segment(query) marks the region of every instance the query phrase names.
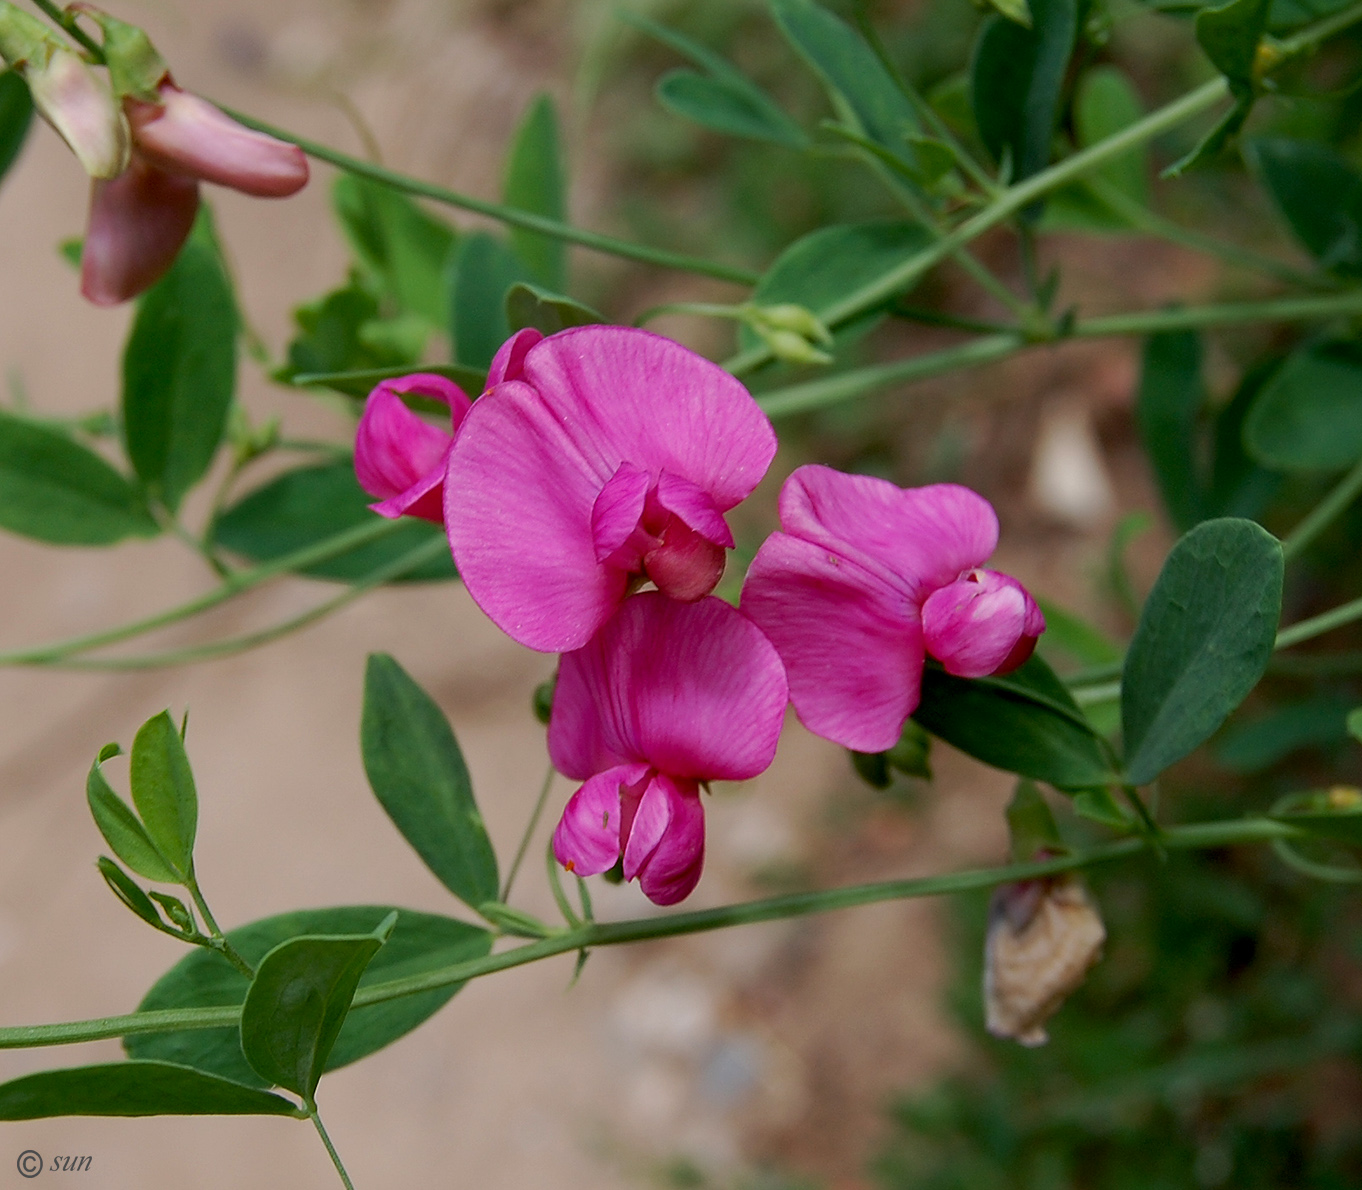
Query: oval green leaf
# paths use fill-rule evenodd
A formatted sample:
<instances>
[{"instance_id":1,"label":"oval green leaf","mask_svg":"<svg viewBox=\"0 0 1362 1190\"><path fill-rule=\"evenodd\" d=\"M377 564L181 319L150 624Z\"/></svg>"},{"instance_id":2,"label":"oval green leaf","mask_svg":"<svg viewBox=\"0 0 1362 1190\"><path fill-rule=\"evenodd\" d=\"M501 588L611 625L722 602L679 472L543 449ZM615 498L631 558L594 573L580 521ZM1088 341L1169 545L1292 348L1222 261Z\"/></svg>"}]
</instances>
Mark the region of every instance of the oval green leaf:
<instances>
[{"instance_id":1,"label":"oval green leaf","mask_svg":"<svg viewBox=\"0 0 1362 1190\"><path fill-rule=\"evenodd\" d=\"M258 562L269 561L326 540L375 517L368 506L374 499L360 488L354 476L353 463L347 458L335 462L288 471L234 504L215 522L214 539L219 546ZM358 581L443 533L439 526L410 518L390 535L300 571L308 576L349 582ZM443 555L410 571L397 582L443 581L458 577L451 558Z\"/></svg>"},{"instance_id":2,"label":"oval green leaf","mask_svg":"<svg viewBox=\"0 0 1362 1190\"><path fill-rule=\"evenodd\" d=\"M1122 716L1127 782L1143 786L1196 748L1219 727L1259 680L1271 655L1280 617L1284 563L1280 543L1257 524L1232 517L1203 522L1175 544L1148 598L1126 657L1122 678Z\"/></svg>"},{"instance_id":3,"label":"oval green leaf","mask_svg":"<svg viewBox=\"0 0 1362 1190\"><path fill-rule=\"evenodd\" d=\"M1246 418L1243 430L1244 444L1249 454L1262 465L1279 471L1327 471L1348 468L1362 456L1362 343L1332 340L1295 351L1261 389Z\"/></svg>"},{"instance_id":4,"label":"oval green leaf","mask_svg":"<svg viewBox=\"0 0 1362 1190\"><path fill-rule=\"evenodd\" d=\"M662 106L672 113L721 134L797 148L805 147L808 138L768 97L751 85L738 86L728 80L706 76L690 70L678 69L665 74L657 83L656 94Z\"/></svg>"},{"instance_id":5,"label":"oval green leaf","mask_svg":"<svg viewBox=\"0 0 1362 1190\"><path fill-rule=\"evenodd\" d=\"M361 989L376 982L419 975L486 956L492 947L491 932L450 918L402 909L392 935L368 966L358 985ZM337 1069L385 1047L419 1026L450 1000L463 985L457 984L351 1010L325 1064L327 1069ZM245 1060L237 1027L129 1036L123 1044L130 1057L181 1063L255 1088L267 1085ZM249 964L256 965L279 943L301 936L369 933L392 911L391 907L370 905L304 910L272 917L229 931L228 940ZM142 1000L138 1010L241 1005L250 982L216 952L196 948L162 976Z\"/></svg>"},{"instance_id":6,"label":"oval green leaf","mask_svg":"<svg viewBox=\"0 0 1362 1190\"><path fill-rule=\"evenodd\" d=\"M29 90L22 77L14 71L0 71L0 181L19 156L32 122L33 106Z\"/></svg>"},{"instance_id":7,"label":"oval green leaf","mask_svg":"<svg viewBox=\"0 0 1362 1190\"><path fill-rule=\"evenodd\" d=\"M467 768L450 725L438 706L390 655L373 653L367 662L361 732L363 761L372 789L395 825L435 875L453 893L476 911L483 903L497 901L499 883L496 857L475 801Z\"/></svg>"},{"instance_id":8,"label":"oval green leaf","mask_svg":"<svg viewBox=\"0 0 1362 1190\"><path fill-rule=\"evenodd\" d=\"M96 760L87 777L87 801L97 827L115 854L132 870L146 879L164 883L180 883L180 878L168 860L162 855L133 811L113 790L103 775L100 762Z\"/></svg>"},{"instance_id":9,"label":"oval green leaf","mask_svg":"<svg viewBox=\"0 0 1362 1190\"><path fill-rule=\"evenodd\" d=\"M1171 523L1180 531L1186 531L1201 519L1204 494L1198 459L1199 420L1206 397L1201 375L1201 340L1194 331L1172 331L1153 335L1146 341L1136 409L1137 426Z\"/></svg>"},{"instance_id":10,"label":"oval green leaf","mask_svg":"<svg viewBox=\"0 0 1362 1190\"><path fill-rule=\"evenodd\" d=\"M134 1060L41 1072L0 1084L0 1120L16 1121L65 1116L141 1117L163 1115L302 1115L297 1106L279 1095L242 1085L206 1072L171 1063Z\"/></svg>"},{"instance_id":11,"label":"oval green leaf","mask_svg":"<svg viewBox=\"0 0 1362 1190\"><path fill-rule=\"evenodd\" d=\"M506 296L506 314L509 327L513 332L531 326L547 336L570 327L608 322L604 315L570 297L544 289L531 283L521 282L512 286Z\"/></svg>"},{"instance_id":12,"label":"oval green leaf","mask_svg":"<svg viewBox=\"0 0 1362 1190\"><path fill-rule=\"evenodd\" d=\"M83 447L65 433L22 418L0 412L0 528L51 544L86 546L108 545L130 537L153 537L160 531L136 487L95 453Z\"/></svg>"},{"instance_id":13,"label":"oval green leaf","mask_svg":"<svg viewBox=\"0 0 1362 1190\"><path fill-rule=\"evenodd\" d=\"M154 846L177 873L177 883L183 883L191 872L198 811L195 783L179 731L166 710L144 723L136 734L130 756L130 784L133 803Z\"/></svg>"},{"instance_id":14,"label":"oval green leaf","mask_svg":"<svg viewBox=\"0 0 1362 1190\"><path fill-rule=\"evenodd\" d=\"M559 221L566 217L566 187L556 112L552 98L542 92L530 104L514 137L507 160L503 199L506 206ZM562 290L567 282L567 246L564 241L522 228L510 227L508 233L511 250L537 281L553 290Z\"/></svg>"},{"instance_id":15,"label":"oval green leaf","mask_svg":"<svg viewBox=\"0 0 1362 1190\"><path fill-rule=\"evenodd\" d=\"M955 677L933 666L924 671L921 702L912 719L945 742L988 765L1067 790L1102 785L1115 779L1099 740L1063 684L1042 659L1035 657L1010 675L972 680Z\"/></svg>"},{"instance_id":16,"label":"oval green leaf","mask_svg":"<svg viewBox=\"0 0 1362 1190\"><path fill-rule=\"evenodd\" d=\"M1250 142L1248 155L1273 200L1295 235L1322 267L1345 277L1362 275L1362 176L1347 159L1323 143L1285 138L1256 138Z\"/></svg>"},{"instance_id":17,"label":"oval green leaf","mask_svg":"<svg viewBox=\"0 0 1362 1190\"><path fill-rule=\"evenodd\" d=\"M194 236L186 244L168 274L141 298L124 354L122 409L125 444L135 470L149 492L173 511L187 491L207 473L221 440L235 388L238 320L232 291L218 256L203 236Z\"/></svg>"},{"instance_id":18,"label":"oval green leaf","mask_svg":"<svg viewBox=\"0 0 1362 1190\"><path fill-rule=\"evenodd\" d=\"M486 371L497 350L511 333L505 311L506 294L514 284L534 280L528 269L504 243L488 233L476 232L463 238L454 257L451 294L451 333L457 361L462 365Z\"/></svg>"}]
</instances>

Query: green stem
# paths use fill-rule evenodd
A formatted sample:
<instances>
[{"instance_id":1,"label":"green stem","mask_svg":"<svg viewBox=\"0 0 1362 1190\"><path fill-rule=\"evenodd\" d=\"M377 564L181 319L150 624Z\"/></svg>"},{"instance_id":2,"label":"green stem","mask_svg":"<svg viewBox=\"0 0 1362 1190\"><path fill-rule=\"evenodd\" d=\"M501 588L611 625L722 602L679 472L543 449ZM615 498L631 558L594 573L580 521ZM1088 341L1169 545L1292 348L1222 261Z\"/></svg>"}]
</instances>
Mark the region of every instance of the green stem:
<instances>
[{"instance_id":1,"label":"green stem","mask_svg":"<svg viewBox=\"0 0 1362 1190\"><path fill-rule=\"evenodd\" d=\"M1362 493L1362 460L1359 461L1336 486L1296 527L1282 542L1283 552L1287 560L1291 560L1318 537L1320 533Z\"/></svg>"},{"instance_id":2,"label":"green stem","mask_svg":"<svg viewBox=\"0 0 1362 1190\"><path fill-rule=\"evenodd\" d=\"M1356 0L1353 4L1299 31L1294 35L1274 44L1278 54L1284 57L1296 55L1314 47L1318 43L1346 29L1362 20L1362 0Z\"/></svg>"},{"instance_id":3,"label":"green stem","mask_svg":"<svg viewBox=\"0 0 1362 1190\"><path fill-rule=\"evenodd\" d=\"M1277 636L1274 649L1288 648L1358 620L1362 618L1362 597L1308 619L1297 623L1280 631Z\"/></svg>"},{"instance_id":4,"label":"green stem","mask_svg":"<svg viewBox=\"0 0 1362 1190\"><path fill-rule=\"evenodd\" d=\"M32 0L38 8L84 48L86 49L97 63L103 63L105 59L102 47L89 36L79 25L75 16L62 10L50 0Z\"/></svg>"},{"instance_id":5,"label":"green stem","mask_svg":"<svg viewBox=\"0 0 1362 1190\"><path fill-rule=\"evenodd\" d=\"M245 126L295 144L310 156L325 161L353 174L369 178L406 193L423 197L497 220L507 225L535 232L606 254L748 286L754 285L760 276L747 269L688 255L657 249L574 227L565 223L503 205L479 199L411 177L349 155L224 106L225 113Z\"/></svg>"},{"instance_id":6,"label":"green stem","mask_svg":"<svg viewBox=\"0 0 1362 1190\"><path fill-rule=\"evenodd\" d=\"M448 543L442 538L432 538L351 584L344 591L297 615L262 630L202 645L124 657L104 658L68 658L47 663L49 667L86 671L123 671L170 667L236 655L285 636L331 615L375 587L393 580L448 551Z\"/></svg>"},{"instance_id":7,"label":"green stem","mask_svg":"<svg viewBox=\"0 0 1362 1190\"><path fill-rule=\"evenodd\" d=\"M503 903L508 903L511 890L515 879L542 814L556 773L554 766L550 764L547 770L531 814L524 830L503 887L500 898Z\"/></svg>"},{"instance_id":8,"label":"green stem","mask_svg":"<svg viewBox=\"0 0 1362 1190\"><path fill-rule=\"evenodd\" d=\"M346 1190L354 1190L353 1184L324 1126L315 1104L309 1104L309 1115Z\"/></svg>"},{"instance_id":9,"label":"green stem","mask_svg":"<svg viewBox=\"0 0 1362 1190\"><path fill-rule=\"evenodd\" d=\"M1343 293L1281 298L1151 311L1138 311L1083 320L1070 332L1077 337L1100 337L1131 334L1147 334L1172 330L1195 329L1257 321L1305 321L1362 314L1362 289L1355 289Z\"/></svg>"},{"instance_id":10,"label":"green stem","mask_svg":"<svg viewBox=\"0 0 1362 1190\"><path fill-rule=\"evenodd\" d=\"M200 889L192 865L185 886L190 893L193 900L210 935L210 948L220 953L243 975L249 980L254 980L255 970L228 941L213 915Z\"/></svg>"},{"instance_id":11,"label":"green stem","mask_svg":"<svg viewBox=\"0 0 1362 1190\"><path fill-rule=\"evenodd\" d=\"M70 656L129 639L195 616L271 579L324 562L397 531L403 527L399 522L374 518L317 543L253 567L233 572L214 590L169 610L114 628L49 644L0 654L0 666L50 664Z\"/></svg>"},{"instance_id":12,"label":"green stem","mask_svg":"<svg viewBox=\"0 0 1362 1190\"><path fill-rule=\"evenodd\" d=\"M373 984L359 990L353 1002L356 1008L438 989L556 955L592 947L625 944L832 911L881 902L979 890L1005 883L1054 875L1136 855L1151 845L1144 837L1128 837L1099 846L1042 861L779 896L716 908L615 922L586 924L511 950L427 972ZM56 1045L159 1032L223 1027L238 1023L240 1007L220 1007L173 1009L49 1025L0 1028L0 1049ZM1305 837L1307 833L1283 821L1262 817L1165 827L1160 833L1158 843L1169 851L1217 848Z\"/></svg>"}]
</instances>

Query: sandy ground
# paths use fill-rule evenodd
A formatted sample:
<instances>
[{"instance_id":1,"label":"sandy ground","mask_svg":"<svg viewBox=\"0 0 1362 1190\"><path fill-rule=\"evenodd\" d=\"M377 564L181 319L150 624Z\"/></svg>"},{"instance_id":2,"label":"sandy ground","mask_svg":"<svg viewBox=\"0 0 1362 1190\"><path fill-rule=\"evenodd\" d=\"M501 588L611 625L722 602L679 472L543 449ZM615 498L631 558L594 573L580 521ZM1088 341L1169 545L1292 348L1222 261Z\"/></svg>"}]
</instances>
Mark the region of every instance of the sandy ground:
<instances>
[{"instance_id":1,"label":"sandy ground","mask_svg":"<svg viewBox=\"0 0 1362 1190\"><path fill-rule=\"evenodd\" d=\"M611 1187L654 1185L662 1162L684 1155L726 1184L756 1160L785 1161L855 1187L887 1094L938 1069L954 1046L936 1011L941 965L933 907L901 904L595 955L572 990L567 958L477 981L417 1034L325 1081L320 1104L358 1186ZM160 708L192 708L189 743L200 786L200 877L220 921L236 924L293 907L370 902L458 912L388 823L364 783L357 741L364 654L390 650L437 697L458 730L492 834L503 857L512 850L545 768L543 733L528 714L529 695L550 664L503 639L456 586L379 592L315 629L253 654L189 669L115 676L9 669L0 674L0 1023L19 1024L130 1011L152 979L180 956L177 944L140 926L107 892L92 863L103 847L84 807L83 773L100 744L123 740ZM183 84L348 149L355 135L333 105L253 83L264 63L301 77L323 60L349 62L364 45L385 56L383 70L340 75L383 138L395 137L394 165L479 193L491 193L506 132L554 59L545 29L531 24L519 40L472 6L202 0L176 5L146 2L119 11L152 27ZM943 753L936 787L919 812L904 816L858 793L842 755L791 723L775 768L755 783L717 793L710 814L711 861L696 908L760 892L754 874L801 868L826 873L814 848L838 839L840 880L930 872L1000 857L1006 779ZM43 127L0 193L0 359L42 411L75 412L112 404L127 313L84 306L54 245L82 227L86 186L74 161ZM287 1120L78 1120L7 1125L0 1133L0 1186L24 1184L13 1163L21 1150L94 1156L91 1174L46 1174L43 1181L115 1187L333 1186L336 1180L311 1129ZM59 638L171 605L211 584L202 562L170 541L103 552L58 551L0 538L5 595L0 648ZM214 196L250 315L277 351L286 338L288 309L338 281L345 257L324 211L326 170L314 187L287 204ZM204 623L148 643L180 643L270 622L318 598L318 586L292 580L258 592ZM298 397L272 391L248 366L242 389L253 410L286 412L291 426L335 434L339 428ZM13 1051L0 1055L0 1076L118 1055L112 1041L62 1052ZM1061 587L1078 585L1093 552L1084 539L1052 555L1050 575ZM634 888L599 892L601 915L632 916L650 909ZM528 910L552 913L539 863L530 862L518 892ZM1128 389L1128 365L1109 386Z\"/></svg>"}]
</instances>

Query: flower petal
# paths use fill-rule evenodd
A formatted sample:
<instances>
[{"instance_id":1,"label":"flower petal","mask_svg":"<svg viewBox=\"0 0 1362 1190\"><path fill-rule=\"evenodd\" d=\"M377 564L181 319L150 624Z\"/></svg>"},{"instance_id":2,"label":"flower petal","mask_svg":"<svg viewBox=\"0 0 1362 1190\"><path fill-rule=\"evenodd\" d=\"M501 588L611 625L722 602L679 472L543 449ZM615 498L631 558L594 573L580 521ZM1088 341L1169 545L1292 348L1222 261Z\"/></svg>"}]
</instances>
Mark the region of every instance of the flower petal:
<instances>
[{"instance_id":1,"label":"flower petal","mask_svg":"<svg viewBox=\"0 0 1362 1190\"><path fill-rule=\"evenodd\" d=\"M198 186L195 180L165 172L135 156L125 173L109 181L95 181L81 264L81 287L83 295L96 305L109 306L128 300L149 288L168 271L192 229L198 206Z\"/></svg>"},{"instance_id":2,"label":"flower petal","mask_svg":"<svg viewBox=\"0 0 1362 1190\"><path fill-rule=\"evenodd\" d=\"M731 530L710 494L693 482L664 470L657 479L656 499L659 505L680 519L700 536L718 546L728 549L734 548L735 543Z\"/></svg>"},{"instance_id":3,"label":"flower petal","mask_svg":"<svg viewBox=\"0 0 1362 1190\"><path fill-rule=\"evenodd\" d=\"M1033 642L1045 628L1044 616L1029 594L1017 580L995 571L981 569L937 590L926 601L921 612L926 650L943 664L948 673L975 679L998 672L1024 639Z\"/></svg>"},{"instance_id":4,"label":"flower petal","mask_svg":"<svg viewBox=\"0 0 1362 1190\"><path fill-rule=\"evenodd\" d=\"M904 489L876 477L845 474L820 465L798 467L782 488L779 511L784 531L874 571L904 591L918 607L934 589L954 580L964 571L982 565L997 547L998 523L991 505L974 491L951 483Z\"/></svg>"},{"instance_id":5,"label":"flower petal","mask_svg":"<svg viewBox=\"0 0 1362 1190\"><path fill-rule=\"evenodd\" d=\"M594 776L583 784L569 800L553 836L554 855L561 865L581 876L593 875L609 870L620 857L622 820L621 791L645 778L648 770L645 765L613 767Z\"/></svg>"},{"instance_id":6,"label":"flower petal","mask_svg":"<svg viewBox=\"0 0 1362 1190\"><path fill-rule=\"evenodd\" d=\"M923 662L922 630L916 609L880 568L870 569L813 543L777 532L762 545L748 571L740 606L773 643L786 667L792 701L802 722L810 731L853 749L870 752L887 750L898 740L903 723L918 704Z\"/></svg>"},{"instance_id":7,"label":"flower petal","mask_svg":"<svg viewBox=\"0 0 1362 1190\"><path fill-rule=\"evenodd\" d=\"M550 754L559 770L570 776L583 776L625 761L640 761L679 779L747 779L763 771L773 759L788 693L781 661L760 631L737 610L713 597L689 604L676 602L654 591L631 596L588 645L562 658L548 735Z\"/></svg>"},{"instance_id":8,"label":"flower petal","mask_svg":"<svg viewBox=\"0 0 1362 1190\"><path fill-rule=\"evenodd\" d=\"M656 905L670 905L679 902L692 892L702 873L704 858L704 813L699 791L694 782L677 782L665 774L658 774L653 778L643 796L639 817L648 801L665 801L667 809L667 828L647 857L635 866L642 891ZM629 856L626 848L625 869L629 875Z\"/></svg>"},{"instance_id":9,"label":"flower petal","mask_svg":"<svg viewBox=\"0 0 1362 1190\"><path fill-rule=\"evenodd\" d=\"M396 516L409 513L442 522L442 508L436 488L443 482L446 458L453 438L422 419L403 404L396 386L386 381L371 391L357 428L354 460L357 479L364 489L384 502L375 508L381 515Z\"/></svg>"},{"instance_id":10,"label":"flower petal","mask_svg":"<svg viewBox=\"0 0 1362 1190\"><path fill-rule=\"evenodd\" d=\"M160 104L129 98L124 103L138 153L163 170L223 185L256 197L285 197L297 192L308 182L309 170L305 154L298 146L246 128L207 101L166 82L160 87Z\"/></svg>"},{"instance_id":11,"label":"flower petal","mask_svg":"<svg viewBox=\"0 0 1362 1190\"><path fill-rule=\"evenodd\" d=\"M505 381L523 379L523 366L525 356L530 349L543 339L543 334L536 329L527 327L515 333L499 348L493 358L489 369L486 386L488 390Z\"/></svg>"},{"instance_id":12,"label":"flower petal","mask_svg":"<svg viewBox=\"0 0 1362 1190\"><path fill-rule=\"evenodd\" d=\"M591 529L596 558L603 563L618 551L638 529L643 513L650 484L648 474L627 462L623 462L601 490L593 504L591 516Z\"/></svg>"}]
</instances>

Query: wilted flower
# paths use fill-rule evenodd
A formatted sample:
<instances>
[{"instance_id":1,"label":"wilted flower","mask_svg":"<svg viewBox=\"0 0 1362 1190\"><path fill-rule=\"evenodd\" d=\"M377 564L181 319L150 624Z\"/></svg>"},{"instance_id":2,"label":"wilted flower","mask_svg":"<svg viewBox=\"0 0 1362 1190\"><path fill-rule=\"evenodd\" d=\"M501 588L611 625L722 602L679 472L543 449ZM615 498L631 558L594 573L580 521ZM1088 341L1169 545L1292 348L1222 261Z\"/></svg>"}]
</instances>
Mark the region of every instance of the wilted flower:
<instances>
[{"instance_id":1,"label":"wilted flower","mask_svg":"<svg viewBox=\"0 0 1362 1190\"><path fill-rule=\"evenodd\" d=\"M776 652L758 629L731 606L715 598L681 604L655 591L630 597L586 646L562 657L547 738L551 757L557 770L584 783L568 802L553 839L554 855L569 870L584 876L607 871L622 857L625 879L639 878L642 891L657 904L673 904L688 895L700 878L704 852L704 824L699 785L713 779L742 780L766 770L774 756L787 698L785 675Z\"/></svg>"},{"instance_id":2,"label":"wilted flower","mask_svg":"<svg viewBox=\"0 0 1362 1190\"><path fill-rule=\"evenodd\" d=\"M935 655L949 672L968 678L1006 672L1025 662L1046 623L1026 589L1010 577L981 568L996 547L999 523L989 503L968 489L950 483L905 490L883 480L812 465L796 469L779 496L782 531L771 535L754 558L742 595L742 607L776 646L788 671L792 700L803 723L816 733L860 752L882 752L895 744L907 718L918 705L925 653Z\"/></svg>"},{"instance_id":3,"label":"wilted flower","mask_svg":"<svg viewBox=\"0 0 1362 1190\"><path fill-rule=\"evenodd\" d=\"M472 401L454 382L435 374L419 373L383 381L370 393L357 428L354 461L359 485L381 501L369 507L382 516L393 518L408 514L440 524L443 520L443 488L449 452ZM417 416L400 400L403 393L439 401L450 408L451 431L447 433Z\"/></svg>"},{"instance_id":4,"label":"wilted flower","mask_svg":"<svg viewBox=\"0 0 1362 1190\"><path fill-rule=\"evenodd\" d=\"M520 643L547 652L583 646L634 587L648 580L672 599L698 601L715 588L734 540L723 515L753 491L775 455L776 439L769 421L743 386L721 368L670 340L638 329L586 325L543 338L525 330L502 349L489 377L490 391L471 411L452 451L445 488L446 524L457 565L471 595L495 623Z\"/></svg>"},{"instance_id":5,"label":"wilted flower","mask_svg":"<svg viewBox=\"0 0 1362 1190\"><path fill-rule=\"evenodd\" d=\"M994 1036L1012 1038L1027 1046L1038 1046L1049 1040L1044 1024L1081 983L1090 967L1099 959L1106 935L1102 920L1079 878L1065 875L1001 886L995 890L990 905L985 948L984 995L987 1028Z\"/></svg>"}]
</instances>

